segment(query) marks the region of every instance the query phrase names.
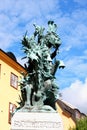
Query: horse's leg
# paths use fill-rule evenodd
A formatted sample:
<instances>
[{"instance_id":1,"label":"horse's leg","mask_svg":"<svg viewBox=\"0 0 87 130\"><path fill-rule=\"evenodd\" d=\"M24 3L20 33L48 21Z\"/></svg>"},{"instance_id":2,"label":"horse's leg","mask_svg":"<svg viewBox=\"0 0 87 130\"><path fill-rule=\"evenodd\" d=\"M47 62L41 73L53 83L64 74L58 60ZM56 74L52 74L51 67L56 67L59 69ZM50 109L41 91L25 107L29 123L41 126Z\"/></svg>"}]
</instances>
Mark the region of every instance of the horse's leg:
<instances>
[{"instance_id":1,"label":"horse's leg","mask_svg":"<svg viewBox=\"0 0 87 130\"><path fill-rule=\"evenodd\" d=\"M27 98L26 105L29 106L31 106L30 100L31 90L31 86L29 85L26 86Z\"/></svg>"}]
</instances>

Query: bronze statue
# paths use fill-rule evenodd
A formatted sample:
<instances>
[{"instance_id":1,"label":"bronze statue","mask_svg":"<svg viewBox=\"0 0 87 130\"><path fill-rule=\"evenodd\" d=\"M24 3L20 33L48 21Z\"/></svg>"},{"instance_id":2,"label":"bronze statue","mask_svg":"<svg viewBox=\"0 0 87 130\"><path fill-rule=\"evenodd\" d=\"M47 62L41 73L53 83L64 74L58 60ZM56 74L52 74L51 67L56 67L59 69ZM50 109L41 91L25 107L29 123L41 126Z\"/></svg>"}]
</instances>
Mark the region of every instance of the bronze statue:
<instances>
[{"instance_id":1,"label":"bronze statue","mask_svg":"<svg viewBox=\"0 0 87 130\"><path fill-rule=\"evenodd\" d=\"M21 100L21 105L20 107L26 106L31 109L29 110L34 110L35 107L37 111L37 109L42 109L50 111L51 109L51 107L55 109L55 102L57 97L58 91L58 87L55 83L55 74L57 70L58 66L60 69L61 67L64 68L65 66L64 64L60 65L61 60L56 60L56 57L59 51L59 46L61 45L61 41L58 35L56 34L57 26L54 22L55 21L48 21L48 29L46 33L47 34L44 34L45 28L39 26L35 24L34 23L35 30L32 36L33 37L28 38L27 34L23 37L22 44L22 48L26 56L23 58L27 58L27 63L25 63L25 67L27 71L27 74L22 76L24 77L22 79L20 82L21 92L22 98L20 98ZM50 108L48 107L51 106Z\"/></svg>"}]
</instances>

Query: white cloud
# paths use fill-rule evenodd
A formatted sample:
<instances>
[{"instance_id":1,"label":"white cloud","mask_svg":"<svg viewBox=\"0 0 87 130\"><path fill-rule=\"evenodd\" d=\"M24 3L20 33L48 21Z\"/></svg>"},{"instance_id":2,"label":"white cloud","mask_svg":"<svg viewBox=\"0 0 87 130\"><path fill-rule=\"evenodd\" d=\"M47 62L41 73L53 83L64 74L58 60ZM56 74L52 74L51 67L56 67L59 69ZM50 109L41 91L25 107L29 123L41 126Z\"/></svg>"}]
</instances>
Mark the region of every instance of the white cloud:
<instances>
[{"instance_id":1,"label":"white cloud","mask_svg":"<svg viewBox=\"0 0 87 130\"><path fill-rule=\"evenodd\" d=\"M12 41L16 40L15 39L15 37L11 34L7 34L7 32L5 33L1 32L0 35L0 48L3 49L3 50L8 48L8 46L11 46Z\"/></svg>"},{"instance_id":2,"label":"white cloud","mask_svg":"<svg viewBox=\"0 0 87 130\"><path fill-rule=\"evenodd\" d=\"M26 31L27 29L30 32L32 32L32 28L34 27L31 27L34 22L41 25L48 24L43 21L46 20L48 21L45 22L49 21L47 19L46 16L49 15L50 12L54 12L54 9L58 9L58 0L48 0L40 1L32 0L34 1L24 0L26 1L20 0L17 1L13 0L1 0L0 3L0 41L0 49L1 47L4 51L7 47L8 49L13 43L14 42L13 37L17 40L14 41L16 41L20 40L23 35ZM3 45L4 43L4 47Z\"/></svg>"},{"instance_id":3,"label":"white cloud","mask_svg":"<svg viewBox=\"0 0 87 130\"><path fill-rule=\"evenodd\" d=\"M68 51L72 49L74 47L75 49L79 49L77 48L81 49L83 46L83 49L86 44L87 46L87 41L86 43L87 39L87 17L86 13L87 15L87 10L85 9L75 9L77 10L73 10L71 14L64 15L57 20L60 22L58 22L60 26L59 28L63 44L62 51L64 51L62 52L67 51L67 47L68 49Z\"/></svg>"},{"instance_id":4,"label":"white cloud","mask_svg":"<svg viewBox=\"0 0 87 130\"><path fill-rule=\"evenodd\" d=\"M74 9L70 15L67 10L67 14L63 14L62 10L60 8L59 1L57 0L51 0L37 1L37 5L36 2L36 0L31 1L27 0L23 1L23 0L14 1L16 0L9 1L11 0L1 0L0 3L0 29L4 36L1 35L0 38L2 38L3 42L6 46L3 48L9 47L10 44L12 44L12 39L11 37L10 43L4 41L3 37L10 33L11 33L11 36L16 38L22 37L22 33L23 35L27 29L32 32L32 28L31 27L34 22L41 25L46 26L47 23L44 22L46 22L50 19L52 19L56 21L59 25L60 26L59 29L61 32L60 32L62 35L62 41L64 41L65 46L67 46L65 50L67 51L67 47L69 51L69 48L70 50L72 46L76 46L79 44L85 44L87 40L87 34L86 32L87 28L85 24L87 17L86 12L87 14L87 12L85 9L79 10L81 9L75 10ZM1 41L0 47L2 48L2 43ZM84 24L81 23L84 22ZM80 38L82 37L83 39ZM83 16L84 14L84 18ZM83 40L85 41L82 41Z\"/></svg>"},{"instance_id":5,"label":"white cloud","mask_svg":"<svg viewBox=\"0 0 87 130\"><path fill-rule=\"evenodd\" d=\"M67 60L65 64L66 64L66 68L65 68L68 72L73 74L75 76L79 78L84 77L86 77L87 73L86 69L87 71L87 56L85 55L81 55L83 56L73 56L68 59Z\"/></svg>"},{"instance_id":6,"label":"white cloud","mask_svg":"<svg viewBox=\"0 0 87 130\"><path fill-rule=\"evenodd\" d=\"M85 56L86 54L86 60L87 58L87 48L84 52Z\"/></svg>"},{"instance_id":7,"label":"white cloud","mask_svg":"<svg viewBox=\"0 0 87 130\"><path fill-rule=\"evenodd\" d=\"M76 2L80 5L84 6L87 5L87 0L74 0L74 2Z\"/></svg>"},{"instance_id":8,"label":"white cloud","mask_svg":"<svg viewBox=\"0 0 87 130\"><path fill-rule=\"evenodd\" d=\"M62 98L66 101L77 107L80 111L86 113L87 115L87 79L86 77L85 82L79 81L81 80L76 80L75 82L70 85L70 87L65 88L61 91L63 96Z\"/></svg>"},{"instance_id":9,"label":"white cloud","mask_svg":"<svg viewBox=\"0 0 87 130\"><path fill-rule=\"evenodd\" d=\"M84 80L85 78L86 76L87 78L87 70L86 72L87 68L87 58L86 49L83 53L83 55L79 56L81 55L76 56L74 55L70 56L70 54L68 55L67 56L62 54L63 52L59 55L63 55L65 57L63 57L65 65L66 66L63 70L59 69L57 71L56 76L57 82L59 86L60 90L61 89L65 87L67 87L72 83L76 81L74 80L80 79Z\"/></svg>"}]
</instances>

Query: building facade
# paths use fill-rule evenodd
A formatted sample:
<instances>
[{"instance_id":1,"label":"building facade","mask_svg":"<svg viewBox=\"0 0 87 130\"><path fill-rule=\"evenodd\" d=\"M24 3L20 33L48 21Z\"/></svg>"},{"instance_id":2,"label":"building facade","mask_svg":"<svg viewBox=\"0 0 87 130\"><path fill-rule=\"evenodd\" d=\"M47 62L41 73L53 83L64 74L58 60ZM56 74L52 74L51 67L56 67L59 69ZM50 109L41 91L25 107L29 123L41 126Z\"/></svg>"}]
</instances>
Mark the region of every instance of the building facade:
<instances>
[{"instance_id":1,"label":"building facade","mask_svg":"<svg viewBox=\"0 0 87 130\"><path fill-rule=\"evenodd\" d=\"M76 125L77 120L79 120L87 116L83 113L82 113L75 107L65 101L58 99L56 102L56 104L57 110L61 117L63 122L63 126L64 130L73 130L71 129L76 127Z\"/></svg>"},{"instance_id":2,"label":"building facade","mask_svg":"<svg viewBox=\"0 0 87 130\"><path fill-rule=\"evenodd\" d=\"M4 51L0 49L0 130L10 130L11 122L12 113L18 105L17 101L19 101L19 95L21 94L20 91L20 87L18 86L18 82L20 79L22 75L21 76L21 72L26 73L25 69L17 62L15 56L14 57L13 53L9 52L10 53L5 53Z\"/></svg>"}]
</instances>

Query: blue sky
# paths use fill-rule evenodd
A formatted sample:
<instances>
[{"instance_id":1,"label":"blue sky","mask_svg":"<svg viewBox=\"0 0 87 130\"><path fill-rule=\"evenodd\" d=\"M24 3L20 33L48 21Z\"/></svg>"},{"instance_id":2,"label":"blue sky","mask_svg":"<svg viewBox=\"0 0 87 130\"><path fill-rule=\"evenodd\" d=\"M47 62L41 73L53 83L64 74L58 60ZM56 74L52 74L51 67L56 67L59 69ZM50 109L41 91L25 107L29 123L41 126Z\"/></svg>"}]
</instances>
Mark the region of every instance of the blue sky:
<instances>
[{"instance_id":1,"label":"blue sky","mask_svg":"<svg viewBox=\"0 0 87 130\"><path fill-rule=\"evenodd\" d=\"M23 58L23 53L21 49L21 40L27 29L28 35L31 36L34 31L33 23L35 23L46 28L48 20L54 20L55 22L58 26L57 35L58 33L61 39L62 43L60 47L60 52L58 56L58 59L62 59L64 62L66 66L66 68L62 70L58 70L56 74L56 81L59 86L60 90L62 94L62 99L65 100L78 108L83 112L87 113L87 0L0 0L0 48L7 52L8 51L12 51L15 55L19 63L23 64L23 60L21 61L22 56Z\"/></svg>"}]
</instances>

